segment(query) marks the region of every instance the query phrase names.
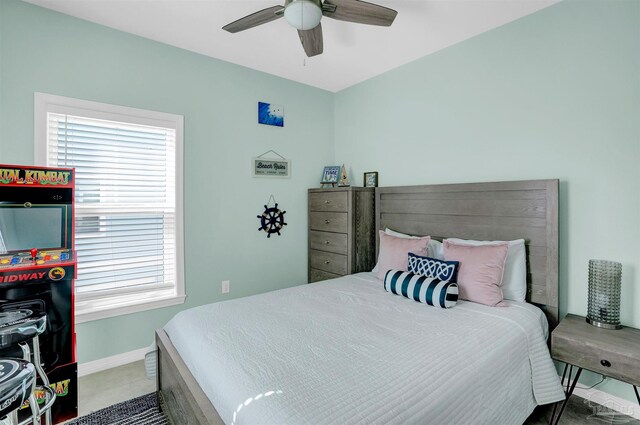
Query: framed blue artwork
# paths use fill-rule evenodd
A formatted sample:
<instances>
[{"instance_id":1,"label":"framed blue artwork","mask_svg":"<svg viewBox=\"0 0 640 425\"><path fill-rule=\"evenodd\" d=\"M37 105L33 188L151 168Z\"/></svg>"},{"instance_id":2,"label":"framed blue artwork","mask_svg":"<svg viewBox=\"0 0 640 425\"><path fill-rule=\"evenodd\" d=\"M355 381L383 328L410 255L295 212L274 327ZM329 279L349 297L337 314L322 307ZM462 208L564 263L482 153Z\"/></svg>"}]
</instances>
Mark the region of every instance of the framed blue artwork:
<instances>
[{"instance_id":1,"label":"framed blue artwork","mask_svg":"<svg viewBox=\"0 0 640 425\"><path fill-rule=\"evenodd\" d=\"M322 181L321 179L321 184L337 184L339 180L342 166L325 166L323 170Z\"/></svg>"},{"instance_id":2,"label":"framed blue artwork","mask_svg":"<svg viewBox=\"0 0 640 425\"><path fill-rule=\"evenodd\" d=\"M284 126L284 107L281 105L276 105L262 102L258 102L258 123L268 125L282 127Z\"/></svg>"}]
</instances>

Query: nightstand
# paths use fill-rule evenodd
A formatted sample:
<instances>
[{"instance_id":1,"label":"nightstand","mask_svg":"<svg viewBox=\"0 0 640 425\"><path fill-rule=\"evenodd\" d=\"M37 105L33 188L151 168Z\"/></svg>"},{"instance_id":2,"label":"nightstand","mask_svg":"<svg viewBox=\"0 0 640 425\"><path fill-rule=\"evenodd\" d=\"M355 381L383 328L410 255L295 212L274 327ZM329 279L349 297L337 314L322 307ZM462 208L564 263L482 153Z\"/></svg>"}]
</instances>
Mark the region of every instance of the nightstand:
<instances>
[{"instance_id":1,"label":"nightstand","mask_svg":"<svg viewBox=\"0 0 640 425\"><path fill-rule=\"evenodd\" d=\"M557 424L572 393L583 369L587 370L628 383L632 385L640 405L640 396L636 387L640 385L640 329L627 327L617 330L609 330L596 327L587 323L584 317L568 314L553 331L551 337L551 354L553 359L564 362L563 382L567 377L566 392L566 398L563 402L557 417L554 422L557 403L554 407L550 423ZM568 385L575 366L577 371L572 384Z\"/></svg>"}]
</instances>

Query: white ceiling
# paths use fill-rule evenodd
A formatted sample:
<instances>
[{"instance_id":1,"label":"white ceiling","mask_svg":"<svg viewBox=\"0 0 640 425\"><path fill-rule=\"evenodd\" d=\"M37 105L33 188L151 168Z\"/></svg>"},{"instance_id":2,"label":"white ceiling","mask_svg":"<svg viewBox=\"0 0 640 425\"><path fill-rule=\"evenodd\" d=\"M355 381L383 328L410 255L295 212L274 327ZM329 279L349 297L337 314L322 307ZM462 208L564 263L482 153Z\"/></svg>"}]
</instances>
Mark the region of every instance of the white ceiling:
<instances>
[{"instance_id":1,"label":"white ceiling","mask_svg":"<svg viewBox=\"0 0 640 425\"><path fill-rule=\"evenodd\" d=\"M295 30L283 18L236 34L226 33L221 27L239 18L264 8L285 3L282 0L23 0L28 2L83 19L164 43L306 84L335 92L479 34L554 4L560 0L369 0L375 3L398 10L398 15L392 27L379 27L343 22L327 18L322 19L324 38L324 54L311 58L306 58Z\"/></svg>"}]
</instances>

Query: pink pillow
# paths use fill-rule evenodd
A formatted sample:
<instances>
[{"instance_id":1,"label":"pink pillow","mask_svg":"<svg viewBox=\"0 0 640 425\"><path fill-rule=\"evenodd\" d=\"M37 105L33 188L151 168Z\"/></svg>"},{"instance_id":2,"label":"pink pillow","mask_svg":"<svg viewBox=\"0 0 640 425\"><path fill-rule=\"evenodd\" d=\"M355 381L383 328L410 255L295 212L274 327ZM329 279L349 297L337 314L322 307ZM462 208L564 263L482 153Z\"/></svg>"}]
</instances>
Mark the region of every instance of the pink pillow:
<instances>
[{"instance_id":1,"label":"pink pillow","mask_svg":"<svg viewBox=\"0 0 640 425\"><path fill-rule=\"evenodd\" d=\"M460 261L457 279L459 290L459 298L491 306L508 306L503 301L503 293L501 287L508 248L508 242L491 245L484 245L476 246L460 244L444 240L444 255L446 261Z\"/></svg>"},{"instance_id":2,"label":"pink pillow","mask_svg":"<svg viewBox=\"0 0 640 425\"><path fill-rule=\"evenodd\" d=\"M379 263L378 278L383 280L387 271L392 269L404 271L408 271L408 253L412 252L418 255L427 256L427 247L430 240L429 236L413 239L401 238L388 235L383 231L379 230L380 240Z\"/></svg>"}]
</instances>

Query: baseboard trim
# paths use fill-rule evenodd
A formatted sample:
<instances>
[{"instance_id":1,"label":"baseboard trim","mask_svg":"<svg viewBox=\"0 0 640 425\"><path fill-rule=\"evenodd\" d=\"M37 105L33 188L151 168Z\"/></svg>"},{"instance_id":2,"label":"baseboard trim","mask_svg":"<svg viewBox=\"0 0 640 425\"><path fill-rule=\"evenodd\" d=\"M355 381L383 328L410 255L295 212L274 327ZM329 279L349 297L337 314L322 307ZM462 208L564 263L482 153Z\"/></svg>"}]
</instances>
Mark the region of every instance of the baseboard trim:
<instances>
[{"instance_id":1,"label":"baseboard trim","mask_svg":"<svg viewBox=\"0 0 640 425\"><path fill-rule=\"evenodd\" d=\"M147 347L142 348L127 352L96 360L78 364L78 376L80 377L84 376L116 367L144 359L145 354L150 349Z\"/></svg>"},{"instance_id":2,"label":"baseboard trim","mask_svg":"<svg viewBox=\"0 0 640 425\"><path fill-rule=\"evenodd\" d=\"M579 387L579 383L575 388L573 394L577 396L593 402L625 415L630 416L636 419L640 419L640 406L635 402L630 401L608 393L595 388L589 389ZM594 414L598 414L597 413L594 408ZM570 381L572 384L573 380Z\"/></svg>"}]
</instances>

